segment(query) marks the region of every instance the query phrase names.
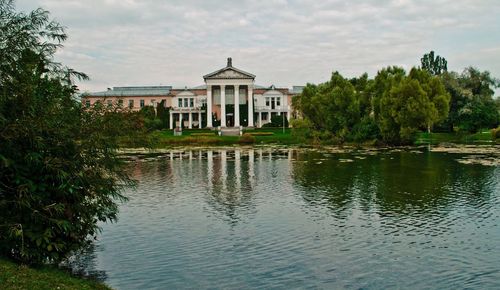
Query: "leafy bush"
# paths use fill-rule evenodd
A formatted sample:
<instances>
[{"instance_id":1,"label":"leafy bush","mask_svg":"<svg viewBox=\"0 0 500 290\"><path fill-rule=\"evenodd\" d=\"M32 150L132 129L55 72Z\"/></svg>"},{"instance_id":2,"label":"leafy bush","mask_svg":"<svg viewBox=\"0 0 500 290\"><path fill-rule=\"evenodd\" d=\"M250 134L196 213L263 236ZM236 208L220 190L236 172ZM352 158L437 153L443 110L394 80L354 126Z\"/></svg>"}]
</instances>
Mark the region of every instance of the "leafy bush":
<instances>
[{"instance_id":1,"label":"leafy bush","mask_svg":"<svg viewBox=\"0 0 500 290\"><path fill-rule=\"evenodd\" d=\"M255 143L256 140L255 137L247 133L245 133L240 137L238 142L241 144L251 144Z\"/></svg>"},{"instance_id":2,"label":"leafy bush","mask_svg":"<svg viewBox=\"0 0 500 290\"><path fill-rule=\"evenodd\" d=\"M495 139L500 139L500 127L499 127L495 129L493 129L491 130L492 138Z\"/></svg>"},{"instance_id":3,"label":"leafy bush","mask_svg":"<svg viewBox=\"0 0 500 290\"><path fill-rule=\"evenodd\" d=\"M157 118L153 119L148 119L147 117L144 121L144 124L147 130L150 131L159 130L163 129L163 125L161 120Z\"/></svg>"},{"instance_id":4,"label":"leafy bush","mask_svg":"<svg viewBox=\"0 0 500 290\"><path fill-rule=\"evenodd\" d=\"M0 1L0 54L2 58L0 65L0 127L2 131L0 138L0 254L27 263L58 262L85 246L99 232L98 221L116 220L118 210L117 201L122 200L121 189L126 186L133 185L116 151L121 137L128 133L142 133L143 124L138 115L118 107L96 106L86 109L74 97L78 89L73 84L73 78L85 78L85 75L51 62L54 53L66 36L62 27L48 19L48 12L38 9L29 14L14 12L13 1Z\"/></svg>"},{"instance_id":5,"label":"leafy bush","mask_svg":"<svg viewBox=\"0 0 500 290\"><path fill-rule=\"evenodd\" d=\"M275 115L271 117L271 122L265 124L261 127L268 128L279 128L283 127L283 122L285 123L284 126L287 127L289 126L288 119L287 121L286 115Z\"/></svg>"},{"instance_id":6,"label":"leafy bush","mask_svg":"<svg viewBox=\"0 0 500 290\"><path fill-rule=\"evenodd\" d=\"M271 136L275 134L272 132L247 132L249 133L245 133L250 135L253 136Z\"/></svg>"},{"instance_id":7,"label":"leafy bush","mask_svg":"<svg viewBox=\"0 0 500 290\"><path fill-rule=\"evenodd\" d=\"M209 132L211 133L191 133L190 136L215 136L215 133L213 132Z\"/></svg>"},{"instance_id":8,"label":"leafy bush","mask_svg":"<svg viewBox=\"0 0 500 290\"><path fill-rule=\"evenodd\" d=\"M349 135L349 139L356 142L360 142L368 140L374 140L379 138L380 131L374 119L369 117L364 117L359 124L358 122L353 128Z\"/></svg>"},{"instance_id":9,"label":"leafy bush","mask_svg":"<svg viewBox=\"0 0 500 290\"><path fill-rule=\"evenodd\" d=\"M293 137L303 143L306 143L307 141L311 136L312 129L312 124L310 120L308 119L292 119L291 121L291 125L292 129L291 132L292 137Z\"/></svg>"}]
</instances>

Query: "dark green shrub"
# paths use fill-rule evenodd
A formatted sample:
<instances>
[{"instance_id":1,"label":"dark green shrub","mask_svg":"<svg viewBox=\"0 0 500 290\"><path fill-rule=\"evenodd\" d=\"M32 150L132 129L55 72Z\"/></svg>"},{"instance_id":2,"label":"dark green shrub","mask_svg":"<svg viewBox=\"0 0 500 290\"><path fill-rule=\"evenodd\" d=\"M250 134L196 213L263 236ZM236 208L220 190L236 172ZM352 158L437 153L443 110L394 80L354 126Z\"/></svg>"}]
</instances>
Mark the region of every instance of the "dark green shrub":
<instances>
[{"instance_id":1,"label":"dark green shrub","mask_svg":"<svg viewBox=\"0 0 500 290\"><path fill-rule=\"evenodd\" d=\"M495 129L493 129L491 130L492 138L495 139L500 139L500 127L499 127Z\"/></svg>"},{"instance_id":2,"label":"dark green shrub","mask_svg":"<svg viewBox=\"0 0 500 290\"><path fill-rule=\"evenodd\" d=\"M352 130L348 135L349 135L348 139L357 142L362 142L362 141L378 139L380 135L379 129L374 119L369 117L364 117L359 123L355 124Z\"/></svg>"},{"instance_id":3,"label":"dark green shrub","mask_svg":"<svg viewBox=\"0 0 500 290\"><path fill-rule=\"evenodd\" d=\"M245 133L240 137L238 142L241 144L251 144L255 143L256 140L255 137L247 133Z\"/></svg>"},{"instance_id":4,"label":"dark green shrub","mask_svg":"<svg viewBox=\"0 0 500 290\"><path fill-rule=\"evenodd\" d=\"M29 14L15 12L11 1L0 1L0 54L2 58L0 65L0 184L0 254L27 263L58 262L85 246L100 231L97 223L116 219L118 210L117 201L122 200L121 189L132 184L117 151L120 139L130 133L141 133L143 126L140 114L130 113L119 107L97 106L86 108L74 97L78 90L72 83L73 78L86 78L84 74L55 65L52 61L55 50L66 37L63 28L56 23L49 20L47 12L41 9L36 10Z\"/></svg>"}]
</instances>

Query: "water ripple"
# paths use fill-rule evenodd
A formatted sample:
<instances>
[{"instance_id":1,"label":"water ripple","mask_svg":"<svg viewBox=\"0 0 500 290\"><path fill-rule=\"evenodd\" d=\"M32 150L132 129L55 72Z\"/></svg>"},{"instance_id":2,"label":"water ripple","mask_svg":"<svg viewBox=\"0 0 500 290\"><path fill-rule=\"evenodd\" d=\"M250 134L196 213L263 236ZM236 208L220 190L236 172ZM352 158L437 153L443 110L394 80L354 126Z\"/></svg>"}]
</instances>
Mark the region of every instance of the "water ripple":
<instances>
[{"instance_id":1,"label":"water ripple","mask_svg":"<svg viewBox=\"0 0 500 290\"><path fill-rule=\"evenodd\" d=\"M351 289L450 289L500 289L500 167L458 163L447 153L397 150L348 152L344 151L293 150L282 148L198 150L181 150L151 159L130 163L131 171L140 182L137 190L126 193L130 200L122 205L118 224L105 224L93 257L97 270L106 272L106 282L116 289Z\"/></svg>"}]
</instances>

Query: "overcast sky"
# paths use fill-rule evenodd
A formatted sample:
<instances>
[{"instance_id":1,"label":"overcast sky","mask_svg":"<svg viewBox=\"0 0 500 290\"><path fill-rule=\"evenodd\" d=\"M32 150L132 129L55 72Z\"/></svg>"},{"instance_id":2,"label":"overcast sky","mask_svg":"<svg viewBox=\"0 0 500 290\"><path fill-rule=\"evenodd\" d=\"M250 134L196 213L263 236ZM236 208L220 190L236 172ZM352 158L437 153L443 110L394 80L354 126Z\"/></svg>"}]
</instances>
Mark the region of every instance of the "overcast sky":
<instances>
[{"instance_id":1,"label":"overcast sky","mask_svg":"<svg viewBox=\"0 0 500 290\"><path fill-rule=\"evenodd\" d=\"M54 18L66 27L69 38L64 47L57 55L57 60L75 69L89 74L92 80L79 84L82 91L99 91L113 86L136 85L170 85L181 87L203 84L203 75L226 66L226 57L233 57L233 66L256 75L256 83L262 85L293 86L327 81L335 69L348 78L367 72L372 78L381 67L397 65L407 68L418 65L423 54L432 50L447 59L449 70L461 71L471 65L491 72L493 76L500 77L500 0L376 0L354 1L299 0L231 1L199 0L17 0L17 10L29 11L39 7L49 10Z\"/></svg>"}]
</instances>

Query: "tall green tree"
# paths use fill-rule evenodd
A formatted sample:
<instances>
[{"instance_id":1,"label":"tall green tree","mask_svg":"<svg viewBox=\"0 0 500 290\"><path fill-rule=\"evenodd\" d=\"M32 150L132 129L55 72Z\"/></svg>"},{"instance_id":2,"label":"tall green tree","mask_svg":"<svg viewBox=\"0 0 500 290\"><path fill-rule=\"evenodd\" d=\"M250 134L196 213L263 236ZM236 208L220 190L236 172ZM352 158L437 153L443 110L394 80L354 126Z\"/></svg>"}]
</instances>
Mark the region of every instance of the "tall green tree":
<instances>
[{"instance_id":1,"label":"tall green tree","mask_svg":"<svg viewBox=\"0 0 500 290\"><path fill-rule=\"evenodd\" d=\"M307 84L302 93L294 98L293 103L294 108L300 111L303 117L309 119L316 130L326 130L335 134L342 139L346 138L348 134L356 123L360 121L361 115L359 101L359 97L353 85L338 72L334 72L328 82L318 85Z\"/></svg>"},{"instance_id":2,"label":"tall green tree","mask_svg":"<svg viewBox=\"0 0 500 290\"><path fill-rule=\"evenodd\" d=\"M445 127L450 131L457 129L473 133L482 128L492 128L498 125L500 116L498 110L495 105L494 94L494 88L499 87L499 81L491 76L487 70L482 72L477 69L472 67L468 67L460 74L454 72L446 73L441 76L447 90L451 96L449 116L440 126Z\"/></svg>"},{"instance_id":3,"label":"tall green tree","mask_svg":"<svg viewBox=\"0 0 500 290\"><path fill-rule=\"evenodd\" d=\"M434 51L430 51L429 53L425 54L424 55L421 59L421 63L422 69L426 70L433 75L439 75L447 71L447 61L445 58L438 55L436 57Z\"/></svg>"},{"instance_id":4,"label":"tall green tree","mask_svg":"<svg viewBox=\"0 0 500 290\"><path fill-rule=\"evenodd\" d=\"M406 143L412 142L416 132L424 128L430 129L435 123L445 119L447 117L450 97L441 81L438 77L432 76L425 70L413 68L406 77L402 68L390 67L379 72L375 79L373 89L376 118L382 137L385 142L393 144Z\"/></svg>"},{"instance_id":5,"label":"tall green tree","mask_svg":"<svg viewBox=\"0 0 500 290\"><path fill-rule=\"evenodd\" d=\"M157 118L161 121L161 129L165 129L169 128L170 116L170 108L166 106L165 100L162 100L161 102L157 104L156 113Z\"/></svg>"},{"instance_id":6,"label":"tall green tree","mask_svg":"<svg viewBox=\"0 0 500 290\"><path fill-rule=\"evenodd\" d=\"M84 75L53 61L55 52L67 37L63 27L49 19L49 13L41 8L27 14L15 12L13 1L0 0L0 254L28 263L58 262L89 243L89 239L99 232L97 222L117 219L117 201L123 200L122 188L133 184L116 152L120 138L126 133L140 132L143 124L136 118L137 114L127 114L122 108L97 105L87 110L76 98L77 88L74 84L74 78L87 78Z\"/></svg>"}]
</instances>

